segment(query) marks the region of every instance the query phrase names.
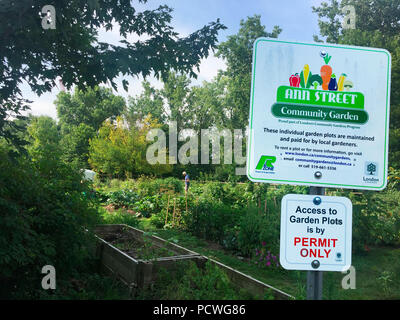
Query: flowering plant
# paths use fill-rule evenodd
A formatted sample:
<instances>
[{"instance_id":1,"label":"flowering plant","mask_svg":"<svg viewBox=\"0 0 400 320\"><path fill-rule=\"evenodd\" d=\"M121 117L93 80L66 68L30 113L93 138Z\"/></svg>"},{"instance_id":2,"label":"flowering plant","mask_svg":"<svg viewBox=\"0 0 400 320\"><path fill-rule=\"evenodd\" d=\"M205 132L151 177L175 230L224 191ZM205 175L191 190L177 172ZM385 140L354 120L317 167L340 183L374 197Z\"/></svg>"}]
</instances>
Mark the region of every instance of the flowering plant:
<instances>
[{"instance_id":1,"label":"flowering plant","mask_svg":"<svg viewBox=\"0 0 400 320\"><path fill-rule=\"evenodd\" d=\"M265 241L263 241L260 248L255 248L255 253L252 260L255 264L262 268L276 268L280 266L277 255L273 255L270 250L267 250L267 245Z\"/></svg>"}]
</instances>

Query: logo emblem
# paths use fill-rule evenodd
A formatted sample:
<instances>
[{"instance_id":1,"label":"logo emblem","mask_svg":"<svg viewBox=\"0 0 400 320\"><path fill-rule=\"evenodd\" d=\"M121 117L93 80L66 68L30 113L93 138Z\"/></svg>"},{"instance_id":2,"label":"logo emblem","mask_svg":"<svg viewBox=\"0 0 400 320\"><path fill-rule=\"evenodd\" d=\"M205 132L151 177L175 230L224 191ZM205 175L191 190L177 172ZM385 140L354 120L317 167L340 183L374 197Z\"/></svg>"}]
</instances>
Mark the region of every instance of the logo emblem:
<instances>
[{"instance_id":1,"label":"logo emblem","mask_svg":"<svg viewBox=\"0 0 400 320\"><path fill-rule=\"evenodd\" d=\"M262 155L256 167L256 170L271 171L275 170L274 169L273 163L276 161L276 157L274 156L268 156Z\"/></svg>"},{"instance_id":2,"label":"logo emblem","mask_svg":"<svg viewBox=\"0 0 400 320\"><path fill-rule=\"evenodd\" d=\"M378 173L378 164L374 162L367 161L365 164L365 175L370 176L376 176Z\"/></svg>"}]
</instances>

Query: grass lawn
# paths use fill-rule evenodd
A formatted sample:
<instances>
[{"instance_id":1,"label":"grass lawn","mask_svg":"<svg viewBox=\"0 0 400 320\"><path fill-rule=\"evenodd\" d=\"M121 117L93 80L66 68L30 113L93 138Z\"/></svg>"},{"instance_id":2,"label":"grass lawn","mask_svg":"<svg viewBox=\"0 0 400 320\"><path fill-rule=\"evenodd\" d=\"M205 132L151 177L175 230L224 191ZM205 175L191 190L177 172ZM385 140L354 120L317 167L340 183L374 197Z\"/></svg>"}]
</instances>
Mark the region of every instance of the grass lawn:
<instances>
[{"instance_id":1,"label":"grass lawn","mask_svg":"<svg viewBox=\"0 0 400 320\"><path fill-rule=\"evenodd\" d=\"M323 299L341 299L345 300L358 299L400 299L400 252L400 248L386 247L372 247L369 252L362 255L353 255L352 260L356 273L356 289L343 289L341 283L344 276L346 275L339 272L324 272L323 279ZM171 229L166 230L156 229L150 224L148 219L141 219L139 228L152 232L160 237L173 242L204 255L214 259L288 293L294 296L298 299L305 299L306 295L306 271L288 271L281 268L259 267L247 259L241 258L222 248L218 245L198 238L182 231Z\"/></svg>"}]
</instances>

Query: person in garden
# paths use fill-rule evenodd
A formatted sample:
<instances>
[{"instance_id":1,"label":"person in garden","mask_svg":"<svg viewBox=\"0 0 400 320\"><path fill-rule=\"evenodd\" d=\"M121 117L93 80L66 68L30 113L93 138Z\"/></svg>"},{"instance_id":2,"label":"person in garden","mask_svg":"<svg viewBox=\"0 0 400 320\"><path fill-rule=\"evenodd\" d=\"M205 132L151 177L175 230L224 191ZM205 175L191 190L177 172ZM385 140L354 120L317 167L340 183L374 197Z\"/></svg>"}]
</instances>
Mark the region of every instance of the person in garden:
<instances>
[{"instance_id":1,"label":"person in garden","mask_svg":"<svg viewBox=\"0 0 400 320\"><path fill-rule=\"evenodd\" d=\"M185 193L187 193L190 185L190 181L189 176L185 171L183 172L182 173L183 177L184 175L185 189Z\"/></svg>"}]
</instances>

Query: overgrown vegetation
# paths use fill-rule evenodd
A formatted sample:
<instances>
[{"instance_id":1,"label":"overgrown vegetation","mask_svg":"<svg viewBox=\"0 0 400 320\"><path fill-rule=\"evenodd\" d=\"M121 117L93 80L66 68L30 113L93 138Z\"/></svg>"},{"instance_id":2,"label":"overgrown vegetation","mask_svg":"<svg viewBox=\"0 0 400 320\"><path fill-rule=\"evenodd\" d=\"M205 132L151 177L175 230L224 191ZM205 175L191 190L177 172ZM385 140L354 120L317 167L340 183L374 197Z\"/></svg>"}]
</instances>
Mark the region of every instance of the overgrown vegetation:
<instances>
[{"instance_id":1,"label":"overgrown vegetation","mask_svg":"<svg viewBox=\"0 0 400 320\"><path fill-rule=\"evenodd\" d=\"M136 299L177 300L235 300L240 299L244 300L251 299L255 299L248 292L233 285L224 271L220 269L209 261L206 262L204 268L198 268L194 262L191 261L187 262L179 262L171 269L160 269L157 276L157 280L152 288L140 292ZM273 296L265 295L267 299L273 299Z\"/></svg>"},{"instance_id":2,"label":"overgrown vegetation","mask_svg":"<svg viewBox=\"0 0 400 320\"><path fill-rule=\"evenodd\" d=\"M191 189L187 197L181 193L169 193L157 179L152 179L117 183L122 187L128 184L135 196L134 200L130 203L125 203L125 208L135 208L136 212L140 216L149 218L150 223L157 228L175 228L189 232L199 237L218 243L223 247L240 255L249 257L253 255L256 248L260 248L262 243L266 243L270 251L277 253L279 249L280 217L280 202L283 196L288 193L306 193L308 188L302 187L278 186L268 186L262 184L246 183L227 183L217 182L199 183L193 182ZM358 253L367 252L369 246L379 245L392 246L400 246L400 193L390 182L388 189L382 192L353 192L341 190L329 190L329 195L345 196L351 198L353 205L353 252ZM107 187L111 183L103 183L98 186L101 199L106 199L104 204L109 203L114 198L102 196L118 194L118 191L107 192ZM184 183L176 179L173 184ZM118 185L114 180L113 184Z\"/></svg>"}]
</instances>

